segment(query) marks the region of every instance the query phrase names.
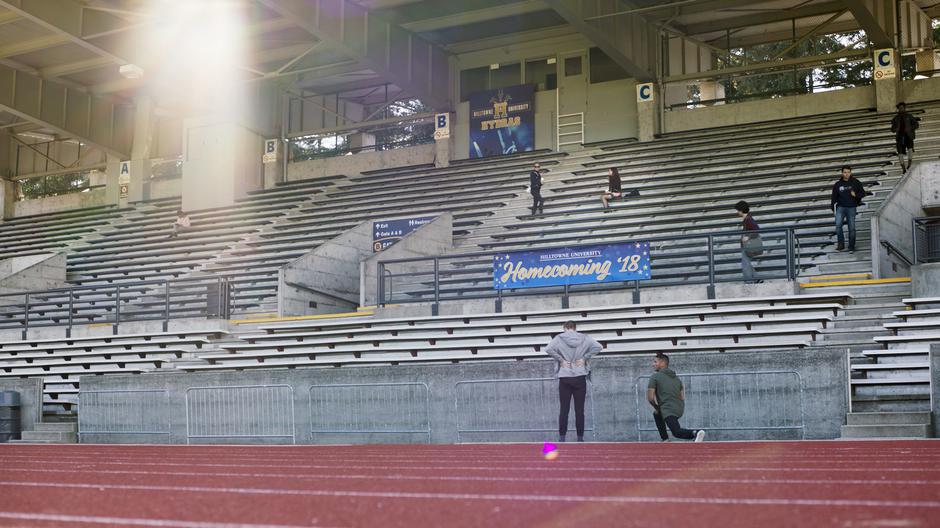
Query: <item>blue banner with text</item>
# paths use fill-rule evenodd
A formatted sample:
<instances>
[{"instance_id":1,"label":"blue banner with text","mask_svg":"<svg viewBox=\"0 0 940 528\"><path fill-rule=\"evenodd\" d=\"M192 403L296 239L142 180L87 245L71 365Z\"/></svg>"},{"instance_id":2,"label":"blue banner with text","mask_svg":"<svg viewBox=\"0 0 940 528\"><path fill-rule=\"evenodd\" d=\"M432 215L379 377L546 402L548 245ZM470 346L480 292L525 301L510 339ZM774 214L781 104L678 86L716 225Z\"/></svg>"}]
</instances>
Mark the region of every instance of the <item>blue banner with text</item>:
<instances>
[{"instance_id":1,"label":"blue banner with text","mask_svg":"<svg viewBox=\"0 0 940 528\"><path fill-rule=\"evenodd\" d=\"M495 90L474 93L469 96L470 124L470 158L480 158L531 151L535 149L534 85L519 85Z\"/></svg>"},{"instance_id":2,"label":"blue banner with text","mask_svg":"<svg viewBox=\"0 0 940 528\"><path fill-rule=\"evenodd\" d=\"M525 288L645 280L650 278L650 259L649 242L632 242L629 243L579 247L556 248L496 255L493 260L494 289Z\"/></svg>"},{"instance_id":3,"label":"blue banner with text","mask_svg":"<svg viewBox=\"0 0 940 528\"><path fill-rule=\"evenodd\" d=\"M380 252L399 241L403 237L435 219L437 216L418 217L378 221L373 221L373 252Z\"/></svg>"}]
</instances>

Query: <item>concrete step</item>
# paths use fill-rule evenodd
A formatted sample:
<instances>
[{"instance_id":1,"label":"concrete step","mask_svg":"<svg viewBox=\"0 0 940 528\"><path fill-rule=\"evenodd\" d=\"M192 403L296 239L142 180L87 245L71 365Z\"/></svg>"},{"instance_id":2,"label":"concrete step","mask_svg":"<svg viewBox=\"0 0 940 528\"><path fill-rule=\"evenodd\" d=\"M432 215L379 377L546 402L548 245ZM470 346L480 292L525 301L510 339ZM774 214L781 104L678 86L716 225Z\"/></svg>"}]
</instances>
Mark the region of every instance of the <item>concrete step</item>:
<instances>
[{"instance_id":1,"label":"concrete step","mask_svg":"<svg viewBox=\"0 0 940 528\"><path fill-rule=\"evenodd\" d=\"M926 424L892 424L890 425L843 425L841 429L841 438L932 438L932 427Z\"/></svg>"},{"instance_id":2,"label":"concrete step","mask_svg":"<svg viewBox=\"0 0 940 528\"><path fill-rule=\"evenodd\" d=\"M928 412L856 412L846 414L846 425L928 425L932 423L932 413Z\"/></svg>"},{"instance_id":3,"label":"concrete step","mask_svg":"<svg viewBox=\"0 0 940 528\"><path fill-rule=\"evenodd\" d=\"M809 282L829 282L849 280L868 280L872 278L871 272L856 272L854 273L830 274L824 274L808 277Z\"/></svg>"},{"instance_id":4,"label":"concrete step","mask_svg":"<svg viewBox=\"0 0 940 528\"><path fill-rule=\"evenodd\" d=\"M23 431L21 438L24 442L40 442L63 443L77 443L77 435L73 432L36 431Z\"/></svg>"},{"instance_id":5,"label":"concrete step","mask_svg":"<svg viewBox=\"0 0 940 528\"><path fill-rule=\"evenodd\" d=\"M37 422L34 426L34 431L47 432L77 433L77 422Z\"/></svg>"}]
</instances>

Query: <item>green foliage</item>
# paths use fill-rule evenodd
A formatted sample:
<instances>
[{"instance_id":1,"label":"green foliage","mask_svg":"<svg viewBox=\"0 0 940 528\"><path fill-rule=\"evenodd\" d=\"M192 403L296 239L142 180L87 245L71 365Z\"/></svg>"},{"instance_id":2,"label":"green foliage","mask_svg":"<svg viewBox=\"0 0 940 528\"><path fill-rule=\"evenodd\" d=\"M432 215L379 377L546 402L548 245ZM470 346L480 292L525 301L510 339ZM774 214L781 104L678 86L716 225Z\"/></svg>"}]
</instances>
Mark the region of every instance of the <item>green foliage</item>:
<instances>
[{"instance_id":1,"label":"green foliage","mask_svg":"<svg viewBox=\"0 0 940 528\"><path fill-rule=\"evenodd\" d=\"M67 174L46 176L19 180L18 185L20 199L34 199L76 192L81 192L90 188L90 181L87 171Z\"/></svg>"},{"instance_id":2,"label":"green foliage","mask_svg":"<svg viewBox=\"0 0 940 528\"><path fill-rule=\"evenodd\" d=\"M831 89L837 87L850 87L871 84L871 65L869 61L853 61L838 60L827 66L792 66L726 78L720 81L725 86L725 98L730 101L757 98L773 97ZM792 41L783 41L733 49L719 62L725 67L731 67L770 62L774 60L818 56L836 53L848 47L852 49L865 49L864 33L859 31L841 34L823 35L808 40L789 50Z\"/></svg>"}]
</instances>

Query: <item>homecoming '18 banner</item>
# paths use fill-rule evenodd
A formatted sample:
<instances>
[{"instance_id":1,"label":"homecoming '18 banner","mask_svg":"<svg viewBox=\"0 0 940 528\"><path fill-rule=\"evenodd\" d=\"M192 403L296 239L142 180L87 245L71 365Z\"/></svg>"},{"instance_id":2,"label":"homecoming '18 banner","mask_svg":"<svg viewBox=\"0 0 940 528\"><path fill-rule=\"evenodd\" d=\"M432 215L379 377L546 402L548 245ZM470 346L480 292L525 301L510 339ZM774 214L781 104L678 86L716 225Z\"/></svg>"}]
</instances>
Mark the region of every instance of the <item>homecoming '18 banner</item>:
<instances>
[{"instance_id":1,"label":"homecoming '18 banner","mask_svg":"<svg viewBox=\"0 0 940 528\"><path fill-rule=\"evenodd\" d=\"M397 242L403 237L422 226L434 220L437 216L425 216L423 217L406 218L373 222L373 248L374 252L380 252Z\"/></svg>"},{"instance_id":2,"label":"homecoming '18 banner","mask_svg":"<svg viewBox=\"0 0 940 528\"><path fill-rule=\"evenodd\" d=\"M644 280L650 279L650 265L649 242L635 242L631 243L565 248L560 248L502 254L494 256L494 289L537 287Z\"/></svg>"},{"instance_id":3,"label":"homecoming '18 banner","mask_svg":"<svg viewBox=\"0 0 940 528\"><path fill-rule=\"evenodd\" d=\"M534 85L520 85L500 89L474 93L469 98L470 122L470 159L532 151L535 147L534 137L535 133Z\"/></svg>"}]
</instances>

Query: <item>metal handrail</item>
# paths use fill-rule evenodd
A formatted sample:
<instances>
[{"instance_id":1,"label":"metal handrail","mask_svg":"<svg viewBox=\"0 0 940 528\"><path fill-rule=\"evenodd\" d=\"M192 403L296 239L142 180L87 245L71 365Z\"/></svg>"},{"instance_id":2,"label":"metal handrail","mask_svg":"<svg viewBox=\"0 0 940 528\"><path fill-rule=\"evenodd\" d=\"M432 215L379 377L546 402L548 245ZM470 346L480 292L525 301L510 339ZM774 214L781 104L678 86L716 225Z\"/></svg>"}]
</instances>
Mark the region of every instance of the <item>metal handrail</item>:
<instances>
[{"instance_id":1,"label":"metal handrail","mask_svg":"<svg viewBox=\"0 0 940 528\"><path fill-rule=\"evenodd\" d=\"M225 276L208 275L201 277L190 277L174 279L153 280L102 286L78 286L74 287L0 294L0 298L23 298L22 321L22 332L25 339L30 328L53 326L64 326L59 324L42 324L42 317L38 323L33 313L35 305L45 301L36 301L40 297L61 297L67 295L67 299L55 300L57 304L67 304L66 326L66 336L70 338L72 329L75 324L75 302L80 301L81 296L99 292L107 297L113 296L114 314L112 319L104 322L112 324L116 334L118 323L130 320L140 320L132 315L122 317L121 302L130 302L135 296L127 294L128 290L140 290L140 295L160 295L149 290L157 290L162 286L164 301L160 317L151 317L146 320L162 320L164 332L167 330L169 320L174 318L170 301L173 286L185 284L204 285L208 288L216 284L218 299L218 317L227 319L230 315L232 298L231 291L232 285ZM211 299L207 288L206 302ZM9 313L12 317L17 317L17 313Z\"/></svg>"},{"instance_id":2,"label":"metal handrail","mask_svg":"<svg viewBox=\"0 0 940 528\"><path fill-rule=\"evenodd\" d=\"M433 296L432 315L437 313L441 299L440 261L492 257L505 251L487 251L434 256L400 258L377 261L377 276L382 279L378 281L376 301L379 306L392 302L391 295L386 299L385 277L393 277L388 265L420 262L429 263L433 266ZM649 242L672 242L688 240L705 240L707 244L708 270L707 284L709 298L715 298L714 286L718 281L715 255L729 251L716 248L715 238L740 236L754 232L739 230L728 230L700 234L627 239L600 243L564 246L573 249L616 243L626 244L640 241ZM783 246L786 262L786 279L793 281L798 276L800 252L799 238L794 227L760 229L759 233L764 236L782 233L784 240ZM497 299L497 311L501 308L503 292L499 290L489 295L461 295L460 299L490 298L495 295ZM640 285L638 280L625 283L634 289L634 298L637 302ZM398 277L427 276L428 272L409 272L394 275ZM566 284L563 289L562 306L568 306L569 288ZM538 292L533 294L546 295L545 290L562 288L546 286L537 288ZM515 295L526 295L525 291ZM686 281L682 284L694 284Z\"/></svg>"}]
</instances>

